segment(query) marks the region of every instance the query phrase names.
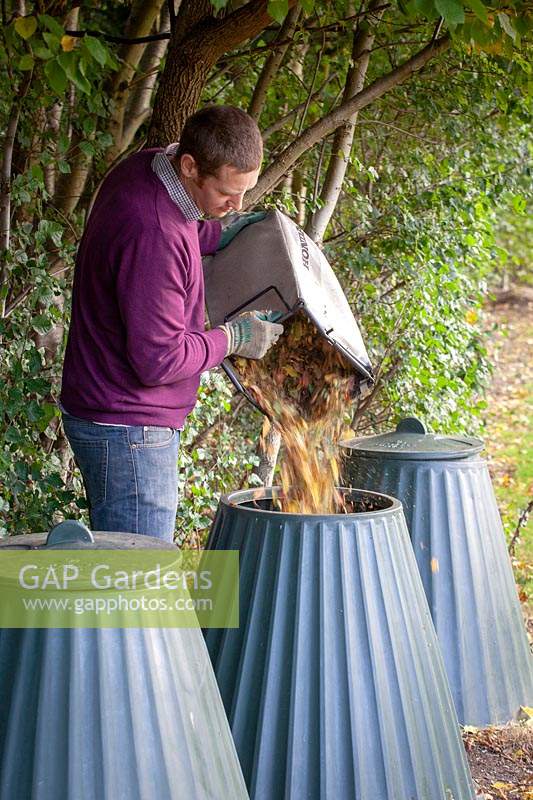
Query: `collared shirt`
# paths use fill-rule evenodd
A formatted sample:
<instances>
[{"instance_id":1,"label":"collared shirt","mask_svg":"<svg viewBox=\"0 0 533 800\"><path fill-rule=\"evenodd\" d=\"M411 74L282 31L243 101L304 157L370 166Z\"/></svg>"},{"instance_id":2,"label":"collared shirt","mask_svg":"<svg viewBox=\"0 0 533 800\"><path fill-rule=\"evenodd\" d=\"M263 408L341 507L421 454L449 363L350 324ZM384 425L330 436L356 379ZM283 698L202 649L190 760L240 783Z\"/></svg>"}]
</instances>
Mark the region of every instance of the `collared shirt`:
<instances>
[{"instance_id":1,"label":"collared shirt","mask_svg":"<svg viewBox=\"0 0 533 800\"><path fill-rule=\"evenodd\" d=\"M176 142L169 145L164 151L155 154L152 161L152 169L158 176L163 183L170 197L183 213L187 221L196 221L201 219L202 213L186 190L179 178L173 166L169 157L174 156L180 144Z\"/></svg>"}]
</instances>

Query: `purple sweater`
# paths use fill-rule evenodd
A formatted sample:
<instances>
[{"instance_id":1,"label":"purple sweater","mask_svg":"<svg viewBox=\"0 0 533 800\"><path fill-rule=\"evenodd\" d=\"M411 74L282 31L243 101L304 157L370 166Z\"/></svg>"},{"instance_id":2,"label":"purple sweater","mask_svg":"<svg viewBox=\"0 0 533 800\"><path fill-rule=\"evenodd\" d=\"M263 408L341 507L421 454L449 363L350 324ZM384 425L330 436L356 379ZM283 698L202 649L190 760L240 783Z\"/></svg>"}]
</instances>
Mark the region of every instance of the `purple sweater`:
<instances>
[{"instance_id":1,"label":"purple sweater","mask_svg":"<svg viewBox=\"0 0 533 800\"><path fill-rule=\"evenodd\" d=\"M188 222L150 166L155 151L146 150L129 157L118 165L104 181L89 218L79 247L74 278L71 322L64 363L61 402L69 414L97 422L181 427L186 416L194 408L201 373L221 363L225 356L227 345L226 335L220 328L205 332L204 289L201 255L214 253L219 242L221 226L218 221Z\"/></svg>"}]
</instances>

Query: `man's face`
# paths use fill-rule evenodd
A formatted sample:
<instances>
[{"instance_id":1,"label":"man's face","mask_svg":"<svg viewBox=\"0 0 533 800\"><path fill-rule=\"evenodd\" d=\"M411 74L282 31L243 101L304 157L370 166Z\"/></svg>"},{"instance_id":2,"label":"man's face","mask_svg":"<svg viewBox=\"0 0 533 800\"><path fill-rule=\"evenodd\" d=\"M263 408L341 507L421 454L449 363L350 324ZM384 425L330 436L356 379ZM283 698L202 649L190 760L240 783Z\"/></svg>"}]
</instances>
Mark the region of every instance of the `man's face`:
<instances>
[{"instance_id":1,"label":"man's face","mask_svg":"<svg viewBox=\"0 0 533 800\"><path fill-rule=\"evenodd\" d=\"M260 169L244 173L229 165L224 165L218 170L216 175L200 176L196 163L190 155L184 154L181 159L180 168L180 179L198 207L205 215L218 218L225 216L228 212L241 210L244 193L256 185Z\"/></svg>"}]
</instances>

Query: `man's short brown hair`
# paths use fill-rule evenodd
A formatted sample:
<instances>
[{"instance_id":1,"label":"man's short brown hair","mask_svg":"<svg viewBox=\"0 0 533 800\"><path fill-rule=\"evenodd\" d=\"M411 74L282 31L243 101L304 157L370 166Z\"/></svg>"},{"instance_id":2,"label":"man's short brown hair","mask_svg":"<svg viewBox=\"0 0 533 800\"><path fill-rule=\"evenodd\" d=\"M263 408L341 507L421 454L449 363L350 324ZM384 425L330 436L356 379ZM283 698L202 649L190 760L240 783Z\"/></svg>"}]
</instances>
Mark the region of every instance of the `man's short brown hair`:
<instances>
[{"instance_id":1,"label":"man's short brown hair","mask_svg":"<svg viewBox=\"0 0 533 800\"><path fill-rule=\"evenodd\" d=\"M215 175L222 166L229 165L244 173L253 171L260 168L263 152L262 138L258 127L254 119L244 111L236 107L220 105L210 105L197 112L187 119L182 132L178 149L175 156L177 163L183 154L189 154L195 159L200 176Z\"/></svg>"}]
</instances>

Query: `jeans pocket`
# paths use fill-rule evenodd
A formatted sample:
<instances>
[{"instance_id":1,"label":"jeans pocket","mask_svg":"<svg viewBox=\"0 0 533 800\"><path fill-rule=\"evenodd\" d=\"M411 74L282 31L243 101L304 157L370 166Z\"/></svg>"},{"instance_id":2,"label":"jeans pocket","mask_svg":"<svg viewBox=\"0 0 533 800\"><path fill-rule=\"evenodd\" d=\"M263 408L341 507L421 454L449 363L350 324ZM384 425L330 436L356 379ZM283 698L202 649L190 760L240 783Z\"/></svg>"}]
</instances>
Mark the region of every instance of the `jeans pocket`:
<instances>
[{"instance_id":1,"label":"jeans pocket","mask_svg":"<svg viewBox=\"0 0 533 800\"><path fill-rule=\"evenodd\" d=\"M171 443L176 432L173 428L169 427L153 426L143 426L143 447L155 447L167 445Z\"/></svg>"},{"instance_id":2,"label":"jeans pocket","mask_svg":"<svg viewBox=\"0 0 533 800\"><path fill-rule=\"evenodd\" d=\"M99 440L91 441L68 437L77 464L81 472L86 491L88 501L91 508L105 503L107 490L108 452L108 440Z\"/></svg>"}]
</instances>

